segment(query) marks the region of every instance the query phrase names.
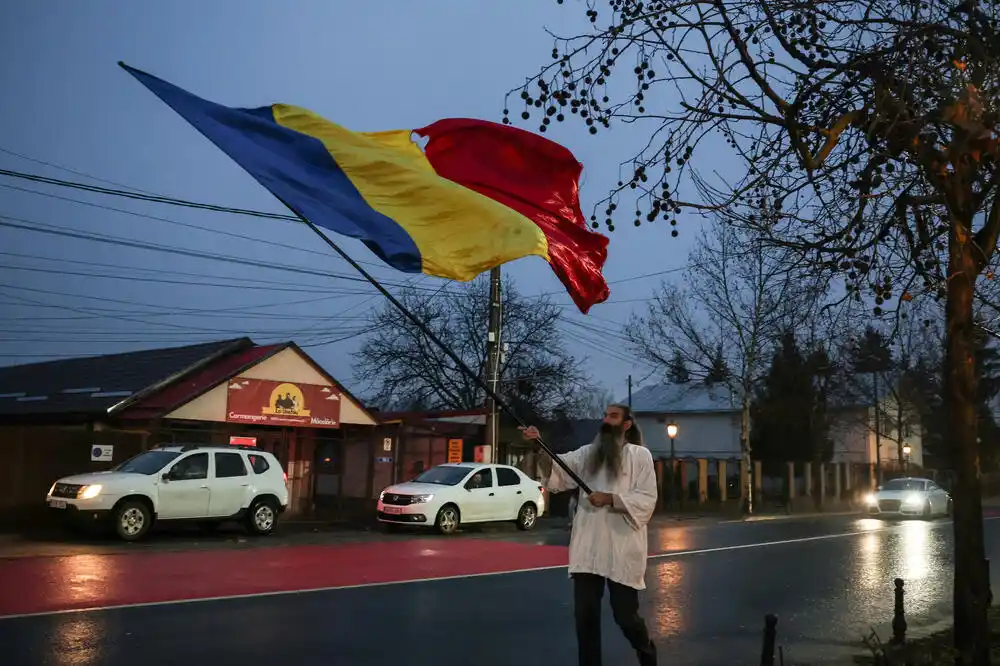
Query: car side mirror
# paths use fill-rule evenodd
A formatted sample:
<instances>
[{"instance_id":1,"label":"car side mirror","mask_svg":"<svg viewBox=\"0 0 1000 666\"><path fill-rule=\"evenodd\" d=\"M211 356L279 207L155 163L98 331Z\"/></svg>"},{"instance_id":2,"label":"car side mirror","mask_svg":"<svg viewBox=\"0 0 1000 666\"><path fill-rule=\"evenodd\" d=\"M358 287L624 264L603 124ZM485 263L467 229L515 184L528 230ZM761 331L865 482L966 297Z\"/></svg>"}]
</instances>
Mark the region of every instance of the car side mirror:
<instances>
[{"instance_id":1,"label":"car side mirror","mask_svg":"<svg viewBox=\"0 0 1000 666\"><path fill-rule=\"evenodd\" d=\"M884 488L883 487L882 485L878 485L876 489L876 490L880 491Z\"/></svg>"},{"instance_id":2,"label":"car side mirror","mask_svg":"<svg viewBox=\"0 0 1000 666\"><path fill-rule=\"evenodd\" d=\"M167 483L174 479L172 471L167 471L169 472L166 472L161 475L161 480L165 483Z\"/></svg>"}]
</instances>

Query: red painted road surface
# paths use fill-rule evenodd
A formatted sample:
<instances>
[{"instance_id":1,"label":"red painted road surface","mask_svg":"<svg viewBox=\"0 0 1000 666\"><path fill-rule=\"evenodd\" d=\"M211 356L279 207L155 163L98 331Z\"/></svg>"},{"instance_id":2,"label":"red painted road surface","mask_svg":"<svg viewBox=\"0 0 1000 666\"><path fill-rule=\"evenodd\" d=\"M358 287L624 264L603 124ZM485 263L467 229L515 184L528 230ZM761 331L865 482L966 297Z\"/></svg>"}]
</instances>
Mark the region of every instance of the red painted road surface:
<instances>
[{"instance_id":1,"label":"red painted road surface","mask_svg":"<svg viewBox=\"0 0 1000 666\"><path fill-rule=\"evenodd\" d=\"M538 546L484 539L440 540L420 539L403 541L333 546L276 547L234 551L212 551L90 555L0 560L0 616L254 594L484 574L567 564L567 548L556 546Z\"/></svg>"}]
</instances>

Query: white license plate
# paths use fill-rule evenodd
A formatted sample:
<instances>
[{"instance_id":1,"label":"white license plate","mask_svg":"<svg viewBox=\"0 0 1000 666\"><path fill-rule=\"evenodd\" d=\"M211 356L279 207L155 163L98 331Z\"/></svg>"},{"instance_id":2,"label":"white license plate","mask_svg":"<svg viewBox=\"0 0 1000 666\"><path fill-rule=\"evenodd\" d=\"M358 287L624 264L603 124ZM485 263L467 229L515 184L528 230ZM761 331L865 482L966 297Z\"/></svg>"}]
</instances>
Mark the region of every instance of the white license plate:
<instances>
[{"instance_id":1,"label":"white license plate","mask_svg":"<svg viewBox=\"0 0 1000 666\"><path fill-rule=\"evenodd\" d=\"M62 500L53 499L49 501L49 506L56 509L65 509L67 505L66 501Z\"/></svg>"},{"instance_id":2,"label":"white license plate","mask_svg":"<svg viewBox=\"0 0 1000 666\"><path fill-rule=\"evenodd\" d=\"M383 506L384 513L389 514L402 514L403 510L401 507Z\"/></svg>"}]
</instances>

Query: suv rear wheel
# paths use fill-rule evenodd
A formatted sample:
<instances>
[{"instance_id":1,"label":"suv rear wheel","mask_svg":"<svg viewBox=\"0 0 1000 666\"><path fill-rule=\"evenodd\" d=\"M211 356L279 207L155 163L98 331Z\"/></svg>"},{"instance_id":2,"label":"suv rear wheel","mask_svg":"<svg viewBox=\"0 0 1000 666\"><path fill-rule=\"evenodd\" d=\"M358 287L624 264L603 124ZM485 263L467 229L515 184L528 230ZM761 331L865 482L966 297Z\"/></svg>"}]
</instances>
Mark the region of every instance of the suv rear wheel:
<instances>
[{"instance_id":1,"label":"suv rear wheel","mask_svg":"<svg viewBox=\"0 0 1000 666\"><path fill-rule=\"evenodd\" d=\"M127 500L120 503L114 513L114 525L117 536L126 541L137 541L145 536L151 526L152 520L152 514L146 503L138 500Z\"/></svg>"},{"instance_id":2,"label":"suv rear wheel","mask_svg":"<svg viewBox=\"0 0 1000 666\"><path fill-rule=\"evenodd\" d=\"M261 536L271 534L274 530L277 524L278 514L277 506L274 501L267 498L254 500L249 509L247 516L247 528L252 534L261 535Z\"/></svg>"}]
</instances>

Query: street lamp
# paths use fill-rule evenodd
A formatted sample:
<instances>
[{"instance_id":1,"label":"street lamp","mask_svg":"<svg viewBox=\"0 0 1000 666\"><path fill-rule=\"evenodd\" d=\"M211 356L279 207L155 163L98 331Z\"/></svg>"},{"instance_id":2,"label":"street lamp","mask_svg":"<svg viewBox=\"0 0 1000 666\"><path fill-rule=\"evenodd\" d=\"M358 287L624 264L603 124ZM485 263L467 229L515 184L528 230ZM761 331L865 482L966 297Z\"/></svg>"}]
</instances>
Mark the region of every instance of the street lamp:
<instances>
[{"instance_id":1,"label":"street lamp","mask_svg":"<svg viewBox=\"0 0 1000 666\"><path fill-rule=\"evenodd\" d=\"M904 471L908 472L910 457L912 449L910 445L907 443L902 446L902 451L904 455Z\"/></svg>"},{"instance_id":2,"label":"street lamp","mask_svg":"<svg viewBox=\"0 0 1000 666\"><path fill-rule=\"evenodd\" d=\"M678 426L672 422L666 425L666 432L670 442L670 486L668 499L672 508L674 501L676 482L675 476L676 472L675 447L675 439L678 433Z\"/></svg>"}]
</instances>

